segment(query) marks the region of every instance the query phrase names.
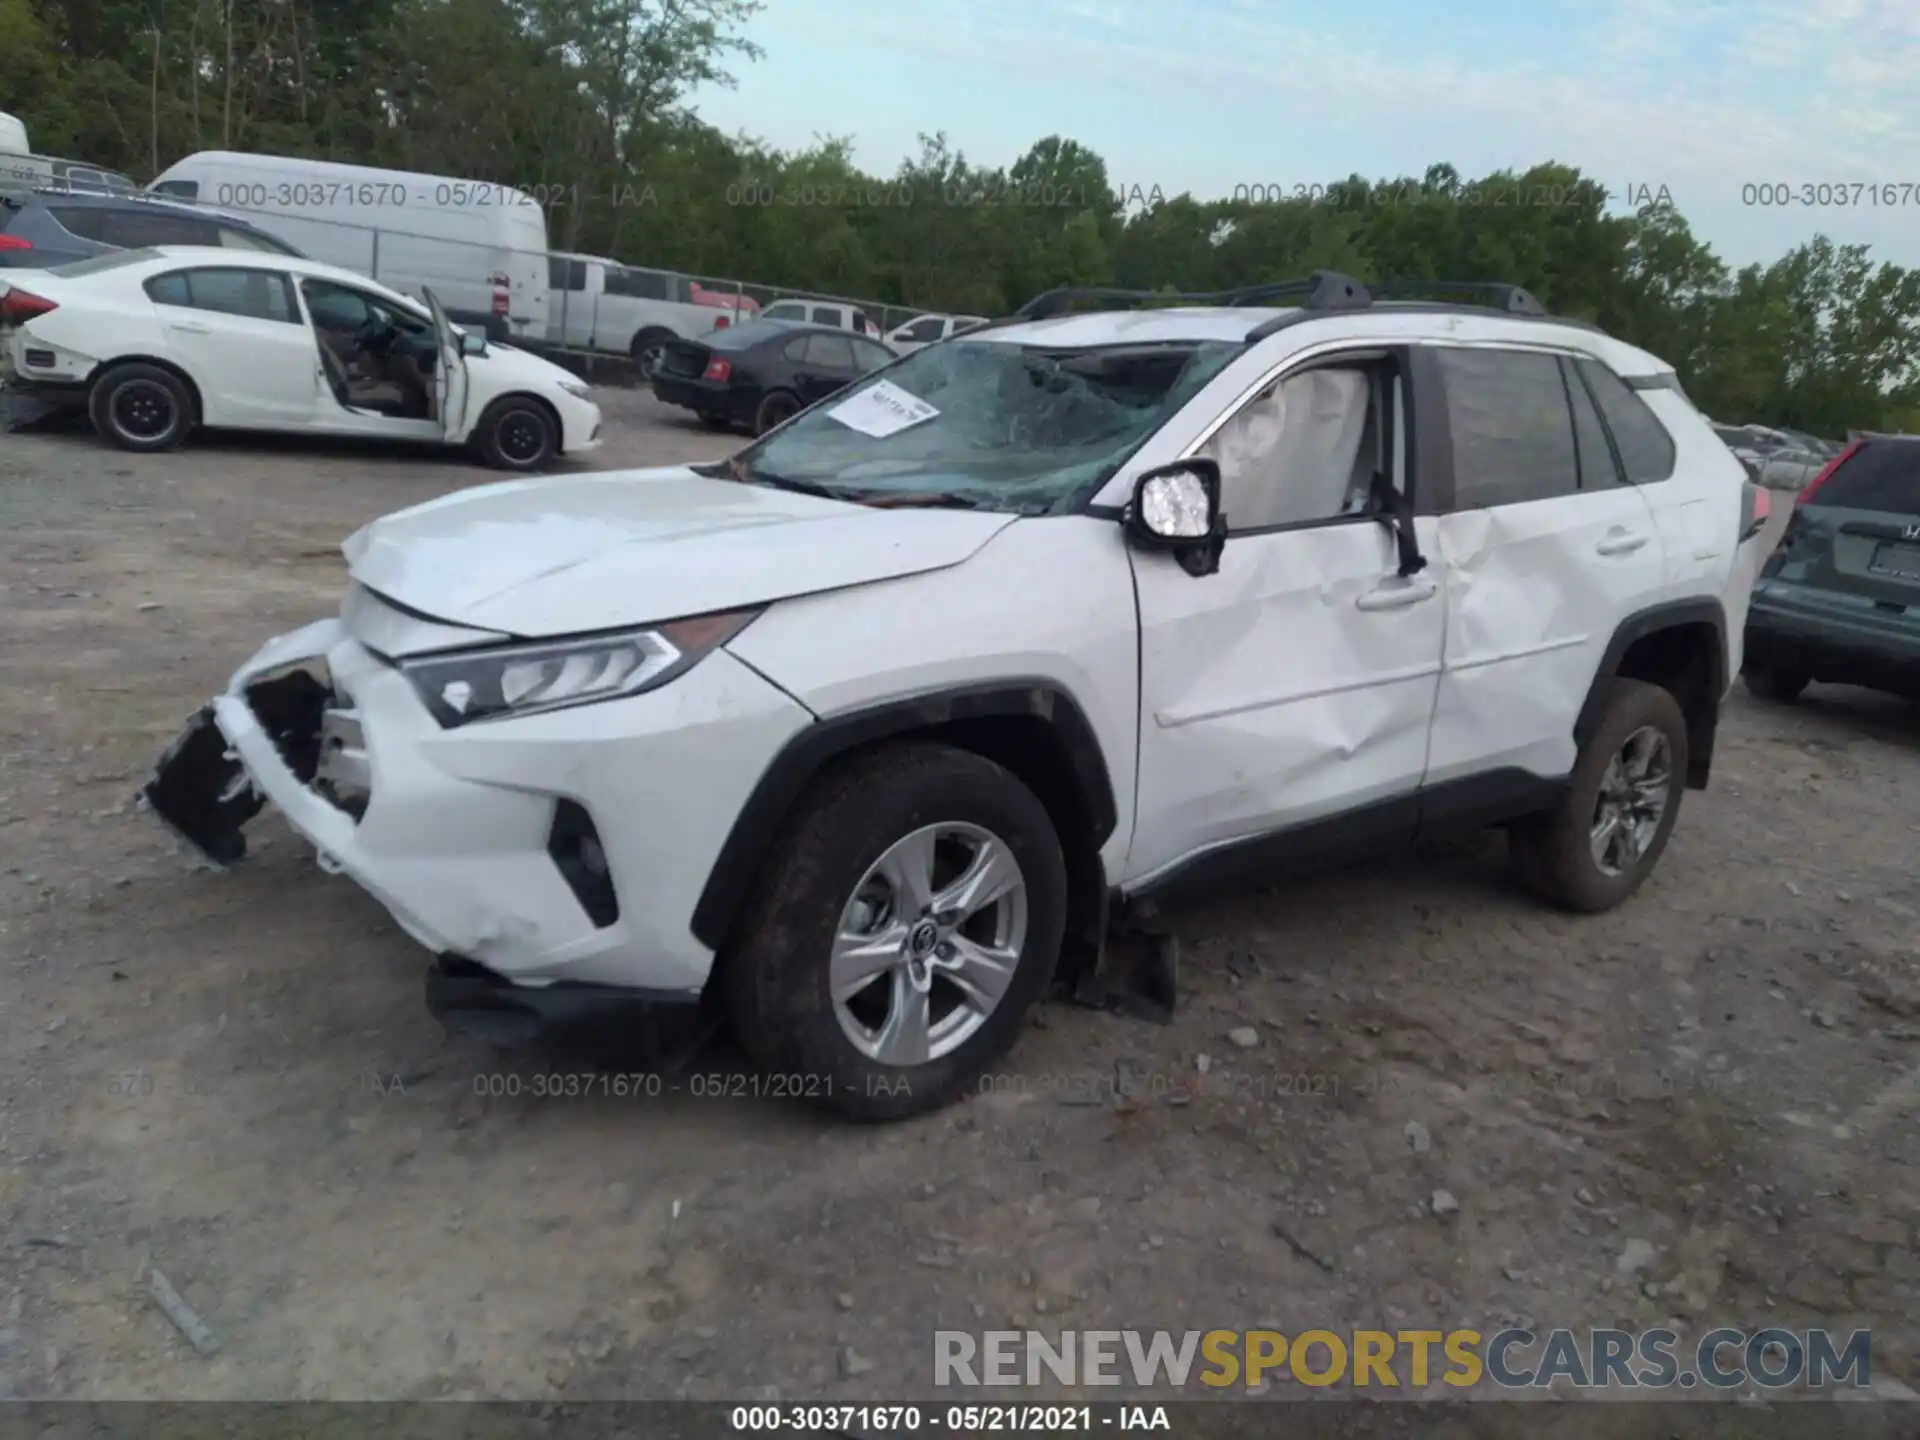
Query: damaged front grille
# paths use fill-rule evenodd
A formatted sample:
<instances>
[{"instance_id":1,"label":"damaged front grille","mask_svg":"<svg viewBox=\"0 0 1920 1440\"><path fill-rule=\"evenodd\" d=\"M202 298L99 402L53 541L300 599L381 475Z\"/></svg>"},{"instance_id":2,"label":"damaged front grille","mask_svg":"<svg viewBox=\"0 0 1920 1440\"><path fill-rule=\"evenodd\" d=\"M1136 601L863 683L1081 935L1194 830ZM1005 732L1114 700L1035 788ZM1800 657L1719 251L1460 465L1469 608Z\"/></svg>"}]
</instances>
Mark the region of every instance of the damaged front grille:
<instances>
[{"instance_id":1,"label":"damaged front grille","mask_svg":"<svg viewBox=\"0 0 1920 1440\"><path fill-rule=\"evenodd\" d=\"M331 702L321 713L318 735L318 760L313 785L315 792L356 821L363 819L371 798L372 777L359 710L347 687L335 680Z\"/></svg>"},{"instance_id":2,"label":"damaged front grille","mask_svg":"<svg viewBox=\"0 0 1920 1440\"><path fill-rule=\"evenodd\" d=\"M357 707L344 685L327 671L322 661L312 661L285 674L255 681L246 688L245 700L293 774L326 801L358 821L363 817L371 796L371 777Z\"/></svg>"}]
</instances>

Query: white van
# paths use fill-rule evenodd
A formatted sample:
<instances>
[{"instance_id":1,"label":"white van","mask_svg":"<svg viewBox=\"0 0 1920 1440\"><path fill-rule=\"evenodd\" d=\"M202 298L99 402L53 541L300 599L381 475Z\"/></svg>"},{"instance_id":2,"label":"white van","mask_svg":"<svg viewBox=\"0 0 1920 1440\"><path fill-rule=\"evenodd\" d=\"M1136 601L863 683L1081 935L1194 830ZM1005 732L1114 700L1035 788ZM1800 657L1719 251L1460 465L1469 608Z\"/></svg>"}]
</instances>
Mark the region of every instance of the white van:
<instances>
[{"instance_id":1,"label":"white van","mask_svg":"<svg viewBox=\"0 0 1920 1440\"><path fill-rule=\"evenodd\" d=\"M666 345L676 339L695 340L720 327L752 317L744 310L737 316L729 309L695 301L693 281L679 273L626 265L609 257L557 252L549 262L548 339L567 348L631 355L643 378L650 380Z\"/></svg>"},{"instance_id":2,"label":"white van","mask_svg":"<svg viewBox=\"0 0 1920 1440\"><path fill-rule=\"evenodd\" d=\"M503 185L297 158L229 152L200 152L169 167L148 187L157 193L194 200L248 216L273 216L272 230L312 258L352 269L417 298L431 286L452 320L503 341L545 341L548 333L547 225L543 209L530 195Z\"/></svg>"},{"instance_id":3,"label":"white van","mask_svg":"<svg viewBox=\"0 0 1920 1440\"><path fill-rule=\"evenodd\" d=\"M0 154L24 155L32 153L25 124L15 117L0 111Z\"/></svg>"}]
</instances>

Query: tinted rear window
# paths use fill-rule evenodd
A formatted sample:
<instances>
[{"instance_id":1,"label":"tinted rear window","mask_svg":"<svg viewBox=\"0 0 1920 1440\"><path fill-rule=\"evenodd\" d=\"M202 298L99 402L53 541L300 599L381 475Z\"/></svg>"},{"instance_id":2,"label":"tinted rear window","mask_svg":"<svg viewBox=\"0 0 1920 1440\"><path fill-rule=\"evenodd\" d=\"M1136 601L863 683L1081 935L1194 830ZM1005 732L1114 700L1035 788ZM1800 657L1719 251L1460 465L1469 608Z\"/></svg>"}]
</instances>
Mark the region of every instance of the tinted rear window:
<instances>
[{"instance_id":1,"label":"tinted rear window","mask_svg":"<svg viewBox=\"0 0 1920 1440\"><path fill-rule=\"evenodd\" d=\"M1859 450L1846 460L1806 502L1811 505L1920 516L1920 441L1881 440L1864 442Z\"/></svg>"},{"instance_id":2,"label":"tinted rear window","mask_svg":"<svg viewBox=\"0 0 1920 1440\"><path fill-rule=\"evenodd\" d=\"M702 337L702 342L713 349L734 351L745 350L775 337L792 334L792 326L775 321L757 320L738 325L722 328Z\"/></svg>"}]
</instances>

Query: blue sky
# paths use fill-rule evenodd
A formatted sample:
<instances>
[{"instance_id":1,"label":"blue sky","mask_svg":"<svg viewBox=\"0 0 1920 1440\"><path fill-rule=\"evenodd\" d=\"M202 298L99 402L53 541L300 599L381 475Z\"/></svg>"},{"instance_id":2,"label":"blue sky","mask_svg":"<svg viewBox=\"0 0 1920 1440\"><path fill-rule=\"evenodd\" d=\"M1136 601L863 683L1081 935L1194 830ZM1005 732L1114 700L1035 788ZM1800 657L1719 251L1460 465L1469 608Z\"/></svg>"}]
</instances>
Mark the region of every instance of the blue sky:
<instances>
[{"instance_id":1,"label":"blue sky","mask_svg":"<svg viewBox=\"0 0 1920 1440\"><path fill-rule=\"evenodd\" d=\"M1223 198L1240 186L1306 187L1348 175L1411 175L1442 159L1469 175L1551 159L1574 165L1614 193L1663 185L1698 233L1732 264L1767 261L1815 233L1872 244L1877 257L1920 266L1920 0L1461 0L1442 11L1406 0L1342 0L1338 5L1259 0L770 0L745 32L766 54L735 66L736 90L702 90L693 101L708 122L791 150L822 136L851 137L862 168L889 175L923 132L942 132L975 163L1005 165L1043 135L1061 133L1100 152L1117 187ZM1853 185L1892 185L1880 204L1764 205L1745 186Z\"/></svg>"}]
</instances>

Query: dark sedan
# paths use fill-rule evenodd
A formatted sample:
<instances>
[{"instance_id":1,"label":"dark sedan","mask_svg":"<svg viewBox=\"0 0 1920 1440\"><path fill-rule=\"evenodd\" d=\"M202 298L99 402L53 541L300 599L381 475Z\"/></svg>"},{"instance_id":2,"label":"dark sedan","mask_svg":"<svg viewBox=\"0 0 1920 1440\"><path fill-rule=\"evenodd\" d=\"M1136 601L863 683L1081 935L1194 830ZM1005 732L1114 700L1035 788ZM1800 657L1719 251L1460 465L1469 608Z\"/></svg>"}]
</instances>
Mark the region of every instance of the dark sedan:
<instances>
[{"instance_id":1,"label":"dark sedan","mask_svg":"<svg viewBox=\"0 0 1920 1440\"><path fill-rule=\"evenodd\" d=\"M749 427L755 435L765 432L800 410L899 358L888 346L838 329L763 319L711 332L700 341L680 341L667 346L651 386L662 401L693 411L714 428Z\"/></svg>"},{"instance_id":2,"label":"dark sedan","mask_svg":"<svg viewBox=\"0 0 1920 1440\"><path fill-rule=\"evenodd\" d=\"M1851 684L1920 699L1920 436L1865 436L1846 447L1801 494L1779 547L1763 567L1751 601L1746 628L1744 670L1747 688L1770 699L1792 700L1810 681Z\"/></svg>"}]
</instances>

